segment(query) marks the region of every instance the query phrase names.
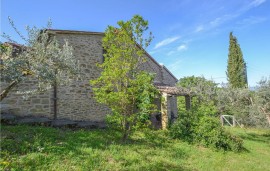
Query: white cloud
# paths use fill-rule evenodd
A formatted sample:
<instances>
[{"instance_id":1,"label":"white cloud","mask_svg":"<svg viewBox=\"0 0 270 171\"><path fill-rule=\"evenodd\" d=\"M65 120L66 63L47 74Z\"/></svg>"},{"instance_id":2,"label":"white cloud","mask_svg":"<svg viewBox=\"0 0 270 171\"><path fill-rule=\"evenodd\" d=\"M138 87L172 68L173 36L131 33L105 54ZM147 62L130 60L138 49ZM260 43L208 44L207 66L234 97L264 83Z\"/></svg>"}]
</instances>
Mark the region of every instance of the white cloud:
<instances>
[{"instance_id":1,"label":"white cloud","mask_svg":"<svg viewBox=\"0 0 270 171\"><path fill-rule=\"evenodd\" d=\"M244 6L240 11L245 12L251 9L259 6L265 2L267 1L265 0L252 0L252 1Z\"/></svg>"},{"instance_id":2,"label":"white cloud","mask_svg":"<svg viewBox=\"0 0 270 171\"><path fill-rule=\"evenodd\" d=\"M237 18L248 11L261 5L267 1L265 0L249 0L241 5L238 9L233 12L221 15L209 21L204 24L200 25L195 28L195 33L201 32L202 30L205 31L210 31L213 29L217 28L226 23ZM242 21L240 21L241 25L247 24L253 24L265 21L266 20L265 18L251 17L246 19L245 19Z\"/></svg>"},{"instance_id":3,"label":"white cloud","mask_svg":"<svg viewBox=\"0 0 270 171\"><path fill-rule=\"evenodd\" d=\"M169 51L167 54L167 56L169 56L175 53L175 51L171 50L173 51Z\"/></svg>"},{"instance_id":4,"label":"white cloud","mask_svg":"<svg viewBox=\"0 0 270 171\"><path fill-rule=\"evenodd\" d=\"M210 27L208 28L215 28L235 18L239 15L237 14L225 14L225 15L215 18L214 20L210 21L208 26Z\"/></svg>"},{"instance_id":5,"label":"white cloud","mask_svg":"<svg viewBox=\"0 0 270 171\"><path fill-rule=\"evenodd\" d=\"M242 26L248 26L259 23L266 21L267 19L263 17L257 17L251 16L242 20L237 23L238 24Z\"/></svg>"},{"instance_id":6,"label":"white cloud","mask_svg":"<svg viewBox=\"0 0 270 171\"><path fill-rule=\"evenodd\" d=\"M175 72L180 70L181 66L182 62L183 64L183 59L181 59L183 58L179 59L168 65L168 69L172 72Z\"/></svg>"},{"instance_id":7,"label":"white cloud","mask_svg":"<svg viewBox=\"0 0 270 171\"><path fill-rule=\"evenodd\" d=\"M177 49L177 51L182 51L187 50L188 46L187 48L187 45L184 44L180 45Z\"/></svg>"},{"instance_id":8,"label":"white cloud","mask_svg":"<svg viewBox=\"0 0 270 171\"><path fill-rule=\"evenodd\" d=\"M156 49L169 44L174 42L180 38L181 37L172 37L170 38L164 39L163 41L159 42L155 45L154 49Z\"/></svg>"},{"instance_id":9,"label":"white cloud","mask_svg":"<svg viewBox=\"0 0 270 171\"><path fill-rule=\"evenodd\" d=\"M213 26L219 26L217 25L221 24L222 20L219 16L218 18L216 18L212 21L209 23Z\"/></svg>"},{"instance_id":10,"label":"white cloud","mask_svg":"<svg viewBox=\"0 0 270 171\"><path fill-rule=\"evenodd\" d=\"M266 1L267 0L254 0L248 5L251 7L256 7L260 5Z\"/></svg>"},{"instance_id":11,"label":"white cloud","mask_svg":"<svg viewBox=\"0 0 270 171\"><path fill-rule=\"evenodd\" d=\"M204 30L204 26L201 25L199 26L195 29L196 34L198 32L202 32L200 31Z\"/></svg>"}]
</instances>

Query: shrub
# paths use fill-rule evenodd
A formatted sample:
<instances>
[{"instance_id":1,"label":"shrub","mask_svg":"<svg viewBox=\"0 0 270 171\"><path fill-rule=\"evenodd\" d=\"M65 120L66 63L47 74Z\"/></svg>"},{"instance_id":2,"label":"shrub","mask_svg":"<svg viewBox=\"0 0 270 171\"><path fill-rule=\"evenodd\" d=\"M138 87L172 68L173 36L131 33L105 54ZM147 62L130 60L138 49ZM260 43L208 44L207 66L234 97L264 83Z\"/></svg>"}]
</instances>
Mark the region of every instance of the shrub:
<instances>
[{"instance_id":1,"label":"shrub","mask_svg":"<svg viewBox=\"0 0 270 171\"><path fill-rule=\"evenodd\" d=\"M231 151L236 151L236 152L240 151L243 147L243 143L241 139L237 137L232 135L223 128L217 119L212 117L206 116L204 116L198 119L196 116L190 113L185 115L183 114L171 127L169 133L172 138L181 139L190 143L197 143L203 145L203 146L212 148L220 150Z\"/></svg>"},{"instance_id":2,"label":"shrub","mask_svg":"<svg viewBox=\"0 0 270 171\"><path fill-rule=\"evenodd\" d=\"M176 120L171 126L169 130L169 134L172 138L181 139L186 141L191 142L193 141L194 133L194 126L195 128L194 122L195 124L194 118L191 112L185 112L187 113L183 113L179 114L179 119Z\"/></svg>"},{"instance_id":3,"label":"shrub","mask_svg":"<svg viewBox=\"0 0 270 171\"><path fill-rule=\"evenodd\" d=\"M196 126L194 134L195 134L195 141L206 147L212 147L216 149L236 151L240 151L243 147L243 143L241 139L237 137L232 135L224 129L216 118L206 116L201 118L197 126Z\"/></svg>"}]
</instances>

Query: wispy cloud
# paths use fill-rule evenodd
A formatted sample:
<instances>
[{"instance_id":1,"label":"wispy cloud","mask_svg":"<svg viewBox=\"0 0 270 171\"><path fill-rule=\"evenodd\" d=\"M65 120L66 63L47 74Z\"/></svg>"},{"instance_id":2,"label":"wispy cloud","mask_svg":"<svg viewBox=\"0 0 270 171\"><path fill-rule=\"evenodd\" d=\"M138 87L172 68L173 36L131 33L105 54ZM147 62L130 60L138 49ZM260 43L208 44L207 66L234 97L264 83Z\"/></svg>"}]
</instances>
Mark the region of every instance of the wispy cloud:
<instances>
[{"instance_id":1,"label":"wispy cloud","mask_svg":"<svg viewBox=\"0 0 270 171\"><path fill-rule=\"evenodd\" d=\"M238 15L242 15L241 14L246 12L247 11L257 7L261 5L267 1L265 0L254 0L250 1L249 3L247 3L241 8L240 9L238 12Z\"/></svg>"},{"instance_id":2,"label":"wispy cloud","mask_svg":"<svg viewBox=\"0 0 270 171\"><path fill-rule=\"evenodd\" d=\"M267 18L263 17L259 17L251 16L249 17L244 19L238 22L237 24L243 26L248 26L259 23L263 22L267 20Z\"/></svg>"},{"instance_id":3,"label":"wispy cloud","mask_svg":"<svg viewBox=\"0 0 270 171\"><path fill-rule=\"evenodd\" d=\"M178 35L177 37L173 37L165 39L160 42L159 42L155 45L154 49L161 48L159 47L165 46L174 42L180 38Z\"/></svg>"},{"instance_id":4,"label":"wispy cloud","mask_svg":"<svg viewBox=\"0 0 270 171\"><path fill-rule=\"evenodd\" d=\"M215 18L214 20L210 21L210 23L209 24L213 26L217 26L222 22L222 18L220 17Z\"/></svg>"},{"instance_id":5,"label":"wispy cloud","mask_svg":"<svg viewBox=\"0 0 270 171\"><path fill-rule=\"evenodd\" d=\"M183 51L188 49L188 46L185 44L181 44L181 45L176 48L177 49L172 50L167 53L167 56L170 56L180 51Z\"/></svg>"},{"instance_id":6,"label":"wispy cloud","mask_svg":"<svg viewBox=\"0 0 270 171\"><path fill-rule=\"evenodd\" d=\"M264 3L265 2L267 1L265 0L253 0L249 5L252 9L252 7L256 7Z\"/></svg>"},{"instance_id":7,"label":"wispy cloud","mask_svg":"<svg viewBox=\"0 0 270 171\"><path fill-rule=\"evenodd\" d=\"M217 28L226 23L237 18L248 11L261 5L267 1L265 0L253 0L243 3L242 4L239 8L239 9L229 13L221 15L203 24L198 25L194 30L196 30L193 32L197 33L203 31L209 31L215 28ZM253 24L261 22L266 20L265 18L253 17L245 19L244 20L240 22L243 24Z\"/></svg>"},{"instance_id":8,"label":"wispy cloud","mask_svg":"<svg viewBox=\"0 0 270 171\"><path fill-rule=\"evenodd\" d=\"M182 57L181 59L179 59L168 65L168 69L173 72L177 71L181 68L181 64L183 61Z\"/></svg>"},{"instance_id":9,"label":"wispy cloud","mask_svg":"<svg viewBox=\"0 0 270 171\"><path fill-rule=\"evenodd\" d=\"M204 30L204 26L202 25L201 25L197 26L197 28L195 30L196 34L198 32L200 32Z\"/></svg>"},{"instance_id":10,"label":"wispy cloud","mask_svg":"<svg viewBox=\"0 0 270 171\"><path fill-rule=\"evenodd\" d=\"M175 53L177 51L171 50L173 51L169 51L167 54L167 56L169 56Z\"/></svg>"},{"instance_id":11,"label":"wispy cloud","mask_svg":"<svg viewBox=\"0 0 270 171\"><path fill-rule=\"evenodd\" d=\"M185 44L180 45L177 49L177 51L183 51L188 49L187 45Z\"/></svg>"}]
</instances>

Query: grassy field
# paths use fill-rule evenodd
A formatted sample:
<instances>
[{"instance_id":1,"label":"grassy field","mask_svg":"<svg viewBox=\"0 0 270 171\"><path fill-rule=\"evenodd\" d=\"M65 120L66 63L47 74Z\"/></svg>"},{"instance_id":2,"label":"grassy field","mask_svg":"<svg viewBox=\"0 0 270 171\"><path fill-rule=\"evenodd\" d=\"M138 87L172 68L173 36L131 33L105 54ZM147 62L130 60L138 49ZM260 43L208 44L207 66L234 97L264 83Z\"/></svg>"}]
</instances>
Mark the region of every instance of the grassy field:
<instances>
[{"instance_id":1,"label":"grassy field","mask_svg":"<svg viewBox=\"0 0 270 171\"><path fill-rule=\"evenodd\" d=\"M50 127L12 126L1 125L1 149L0 170L31 170L35 171L40 170L100 170L143 170L141 171L152 170L156 171L163 170L252 170L265 171L270 170L270 130L246 129L228 129L234 134L241 136L244 140L244 144L245 150L240 153L216 151L195 145L191 145L182 141L169 139L165 131L146 131L138 132L133 136L129 142L125 144L121 143L119 134L109 130L67 130L51 128Z\"/></svg>"}]
</instances>

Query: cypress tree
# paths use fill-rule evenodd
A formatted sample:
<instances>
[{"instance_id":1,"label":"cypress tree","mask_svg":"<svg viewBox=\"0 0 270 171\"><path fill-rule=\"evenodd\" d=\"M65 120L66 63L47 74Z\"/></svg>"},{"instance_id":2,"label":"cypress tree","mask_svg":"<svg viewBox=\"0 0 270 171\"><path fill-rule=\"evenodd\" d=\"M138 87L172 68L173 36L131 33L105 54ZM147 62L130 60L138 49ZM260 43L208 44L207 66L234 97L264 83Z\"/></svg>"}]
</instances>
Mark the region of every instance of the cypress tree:
<instances>
[{"instance_id":1,"label":"cypress tree","mask_svg":"<svg viewBox=\"0 0 270 171\"><path fill-rule=\"evenodd\" d=\"M228 81L230 86L233 88L243 88L248 86L247 79L247 75L246 64L244 60L242 52L240 46L237 41L237 38L232 34L234 33L230 32L229 51L228 58L227 73L226 71Z\"/></svg>"}]
</instances>

